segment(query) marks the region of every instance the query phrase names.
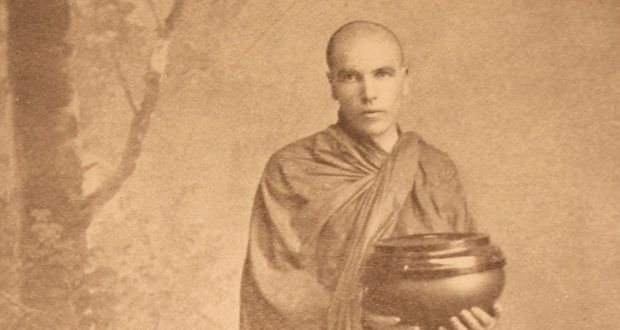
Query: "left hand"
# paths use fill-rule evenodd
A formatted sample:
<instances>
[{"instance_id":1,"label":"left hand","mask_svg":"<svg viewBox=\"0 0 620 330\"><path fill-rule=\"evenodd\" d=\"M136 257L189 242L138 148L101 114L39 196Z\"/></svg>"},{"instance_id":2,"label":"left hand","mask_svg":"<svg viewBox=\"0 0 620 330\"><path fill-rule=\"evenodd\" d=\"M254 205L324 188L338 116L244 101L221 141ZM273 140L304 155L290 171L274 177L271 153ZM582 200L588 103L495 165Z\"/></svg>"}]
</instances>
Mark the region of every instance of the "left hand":
<instances>
[{"instance_id":1,"label":"left hand","mask_svg":"<svg viewBox=\"0 0 620 330\"><path fill-rule=\"evenodd\" d=\"M451 328L453 330L482 330L493 329L497 325L499 317L499 307L496 305L493 312L494 316L489 315L488 313L478 307L474 307L468 310L461 311L458 316L454 316L450 318ZM439 330L449 330L444 327L440 327Z\"/></svg>"}]
</instances>

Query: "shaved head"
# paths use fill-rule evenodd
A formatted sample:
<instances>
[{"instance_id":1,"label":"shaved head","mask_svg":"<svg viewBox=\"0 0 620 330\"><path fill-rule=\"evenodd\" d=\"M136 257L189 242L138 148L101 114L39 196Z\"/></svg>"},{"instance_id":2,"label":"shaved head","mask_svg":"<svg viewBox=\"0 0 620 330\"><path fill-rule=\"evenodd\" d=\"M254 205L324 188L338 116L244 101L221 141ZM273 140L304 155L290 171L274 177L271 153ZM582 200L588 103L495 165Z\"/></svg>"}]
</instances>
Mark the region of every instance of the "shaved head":
<instances>
[{"instance_id":1,"label":"shaved head","mask_svg":"<svg viewBox=\"0 0 620 330\"><path fill-rule=\"evenodd\" d=\"M364 21L354 21L339 28L330 38L327 49L327 62L329 69L327 73L327 77L330 83L333 99L339 102L339 122L345 127L359 136L369 138L386 151L390 150L398 139L398 133L396 116L401 107L402 101L408 90L408 85L407 81L408 71L403 65L403 56L401 46L394 33L380 24Z\"/></svg>"},{"instance_id":2,"label":"shaved head","mask_svg":"<svg viewBox=\"0 0 620 330\"><path fill-rule=\"evenodd\" d=\"M402 48L398 39L394 33L383 25L377 23L366 21L354 21L346 24L336 30L330 38L327 47L327 64L329 69L332 70L338 60L342 57L342 53L347 51L350 47L356 43L363 42L372 42L379 43L393 50L398 57L401 64L403 60Z\"/></svg>"}]
</instances>

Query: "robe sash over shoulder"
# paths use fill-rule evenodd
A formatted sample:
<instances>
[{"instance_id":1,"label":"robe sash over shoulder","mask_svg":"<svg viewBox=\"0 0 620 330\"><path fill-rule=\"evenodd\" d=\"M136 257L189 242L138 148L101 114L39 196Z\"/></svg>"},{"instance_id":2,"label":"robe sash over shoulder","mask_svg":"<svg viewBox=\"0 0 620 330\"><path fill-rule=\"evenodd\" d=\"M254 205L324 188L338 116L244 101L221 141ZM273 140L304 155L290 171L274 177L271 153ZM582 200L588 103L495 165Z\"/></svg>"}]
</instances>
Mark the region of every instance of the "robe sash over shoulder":
<instances>
[{"instance_id":1,"label":"robe sash over shoulder","mask_svg":"<svg viewBox=\"0 0 620 330\"><path fill-rule=\"evenodd\" d=\"M360 303L362 288L359 283L363 264L379 238L392 236L397 226L414 230L417 225L425 231L442 230L440 223L448 223L447 230L472 230L472 224L467 215L463 194L451 162L429 160L422 162L429 148L414 132L402 133L391 153L387 153L374 144L355 137L337 123L323 131L285 147L273 155L267 165L256 194L250 228L250 237L241 288L241 329L323 329L338 330L361 329L361 316ZM409 210L406 221L414 224L401 226L404 208Z\"/></svg>"}]
</instances>

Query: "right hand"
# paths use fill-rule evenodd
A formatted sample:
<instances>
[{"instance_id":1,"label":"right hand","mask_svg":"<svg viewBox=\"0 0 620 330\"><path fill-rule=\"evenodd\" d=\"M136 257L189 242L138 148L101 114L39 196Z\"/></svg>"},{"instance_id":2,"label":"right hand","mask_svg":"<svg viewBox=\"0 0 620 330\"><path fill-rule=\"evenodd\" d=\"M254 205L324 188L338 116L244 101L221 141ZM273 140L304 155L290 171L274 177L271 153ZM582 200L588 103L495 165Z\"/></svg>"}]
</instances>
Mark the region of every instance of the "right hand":
<instances>
[{"instance_id":1,"label":"right hand","mask_svg":"<svg viewBox=\"0 0 620 330\"><path fill-rule=\"evenodd\" d=\"M383 330L422 330L417 326L405 325L401 324L401 319L396 316L387 316L373 313L368 311L364 311L364 315L363 322L364 329Z\"/></svg>"}]
</instances>

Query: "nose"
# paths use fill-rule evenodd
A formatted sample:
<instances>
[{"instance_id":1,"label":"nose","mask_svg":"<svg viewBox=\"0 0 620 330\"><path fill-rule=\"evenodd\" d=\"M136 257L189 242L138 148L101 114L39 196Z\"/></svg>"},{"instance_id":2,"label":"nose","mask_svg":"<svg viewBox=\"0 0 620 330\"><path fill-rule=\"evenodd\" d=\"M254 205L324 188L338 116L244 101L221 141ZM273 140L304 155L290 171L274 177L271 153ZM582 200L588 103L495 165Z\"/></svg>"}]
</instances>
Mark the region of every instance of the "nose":
<instances>
[{"instance_id":1,"label":"nose","mask_svg":"<svg viewBox=\"0 0 620 330\"><path fill-rule=\"evenodd\" d=\"M377 99L377 89L375 83L370 79L371 78L365 77L362 79L361 98L364 103L371 103L375 100Z\"/></svg>"}]
</instances>

